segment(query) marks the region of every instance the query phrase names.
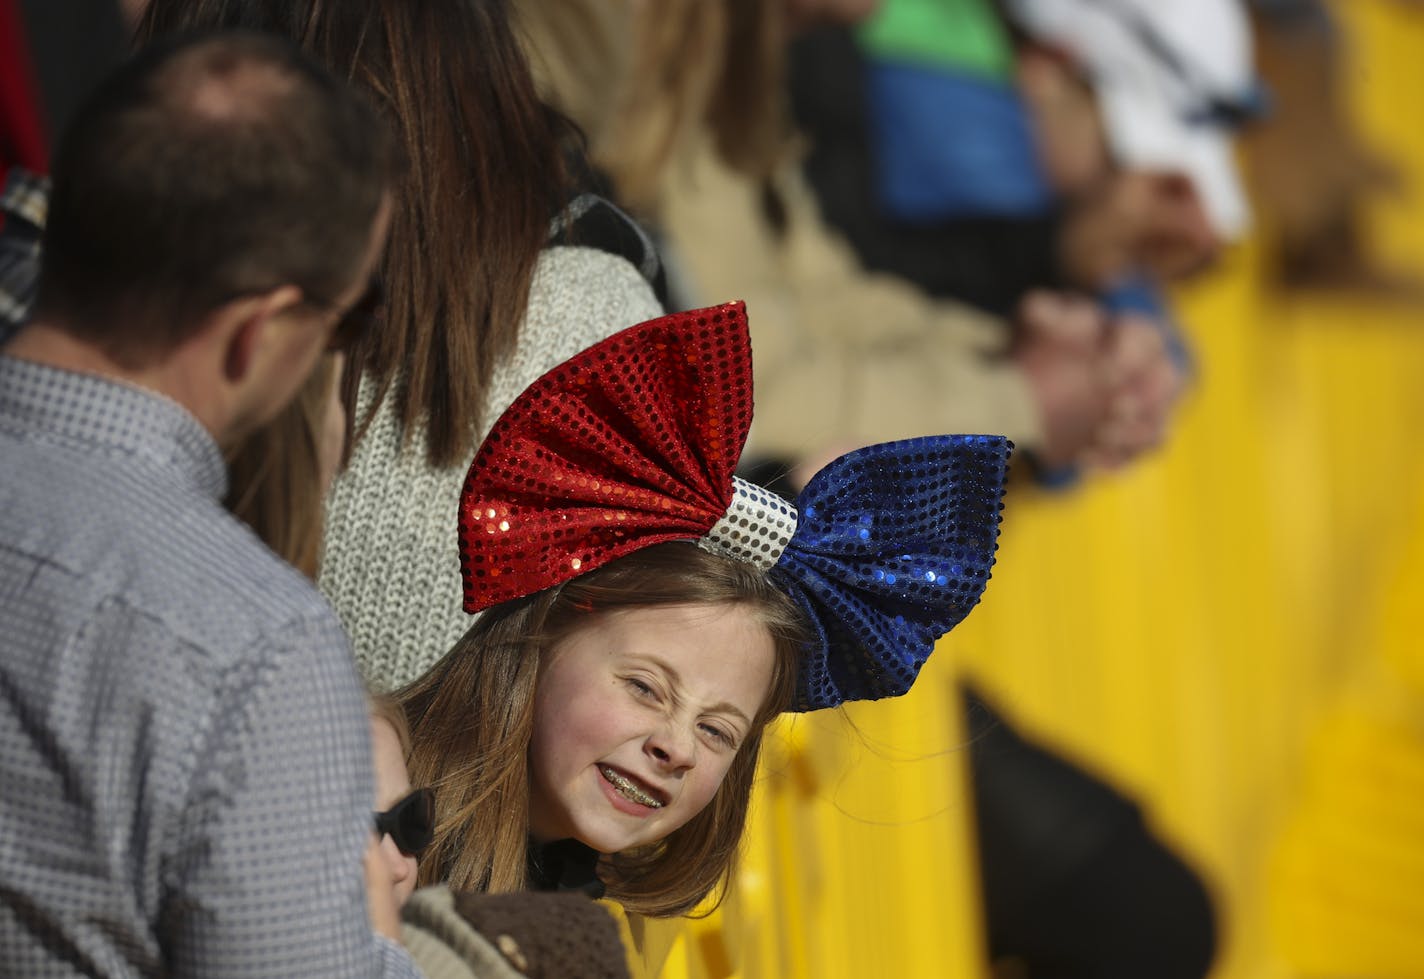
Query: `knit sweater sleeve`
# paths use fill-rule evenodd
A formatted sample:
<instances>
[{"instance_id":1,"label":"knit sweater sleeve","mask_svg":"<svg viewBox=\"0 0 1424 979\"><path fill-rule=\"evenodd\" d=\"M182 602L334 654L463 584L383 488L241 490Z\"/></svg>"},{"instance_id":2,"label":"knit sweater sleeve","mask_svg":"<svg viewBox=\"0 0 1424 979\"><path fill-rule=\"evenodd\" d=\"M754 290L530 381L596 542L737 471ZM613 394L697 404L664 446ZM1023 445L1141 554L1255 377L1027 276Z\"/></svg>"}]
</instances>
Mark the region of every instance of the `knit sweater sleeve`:
<instances>
[{"instance_id":1,"label":"knit sweater sleeve","mask_svg":"<svg viewBox=\"0 0 1424 979\"><path fill-rule=\"evenodd\" d=\"M393 689L418 677L443 656L474 620L463 611L456 528L459 494L471 458L443 470L430 467L423 451L423 432L416 432L403 448L399 423L388 401L379 412L328 497L325 547L318 583L349 633L363 675L377 689ZM558 245L544 250L537 264L518 344L495 370L485 404L485 431L521 391L541 375L581 350L626 327L659 316L663 313L644 277L624 258L591 248Z\"/></svg>"}]
</instances>

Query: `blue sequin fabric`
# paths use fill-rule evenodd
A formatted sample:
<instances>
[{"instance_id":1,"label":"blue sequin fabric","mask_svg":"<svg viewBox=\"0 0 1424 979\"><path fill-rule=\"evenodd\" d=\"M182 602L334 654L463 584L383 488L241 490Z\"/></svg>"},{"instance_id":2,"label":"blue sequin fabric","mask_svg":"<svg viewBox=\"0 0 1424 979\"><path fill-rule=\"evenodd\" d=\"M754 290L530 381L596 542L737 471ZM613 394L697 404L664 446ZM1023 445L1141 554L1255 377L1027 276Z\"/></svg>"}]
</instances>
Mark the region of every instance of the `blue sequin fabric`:
<instances>
[{"instance_id":1,"label":"blue sequin fabric","mask_svg":"<svg viewBox=\"0 0 1424 979\"><path fill-rule=\"evenodd\" d=\"M909 689L939 639L961 621L980 600L994 564L1011 442L998 435L945 435L872 445L838 458L813 477L796 501L799 512L795 532L770 575L802 608L815 629L815 643L801 666L795 711L812 711L851 701L899 696Z\"/></svg>"}]
</instances>

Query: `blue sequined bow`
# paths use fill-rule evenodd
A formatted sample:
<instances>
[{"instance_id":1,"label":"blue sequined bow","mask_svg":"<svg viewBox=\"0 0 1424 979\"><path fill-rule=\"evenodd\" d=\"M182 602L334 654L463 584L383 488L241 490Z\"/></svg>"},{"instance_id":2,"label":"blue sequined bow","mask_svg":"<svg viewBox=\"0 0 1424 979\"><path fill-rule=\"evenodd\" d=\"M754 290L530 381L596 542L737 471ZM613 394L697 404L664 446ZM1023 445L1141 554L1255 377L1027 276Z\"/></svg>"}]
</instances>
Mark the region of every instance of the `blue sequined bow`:
<instances>
[{"instance_id":1,"label":"blue sequined bow","mask_svg":"<svg viewBox=\"0 0 1424 979\"><path fill-rule=\"evenodd\" d=\"M979 602L994 563L1011 442L996 435L945 435L872 445L838 458L815 475L797 498L797 529L770 574L804 611L815 629L813 648L801 666L795 711L810 711L849 701L897 696L907 691L938 641Z\"/></svg>"}]
</instances>

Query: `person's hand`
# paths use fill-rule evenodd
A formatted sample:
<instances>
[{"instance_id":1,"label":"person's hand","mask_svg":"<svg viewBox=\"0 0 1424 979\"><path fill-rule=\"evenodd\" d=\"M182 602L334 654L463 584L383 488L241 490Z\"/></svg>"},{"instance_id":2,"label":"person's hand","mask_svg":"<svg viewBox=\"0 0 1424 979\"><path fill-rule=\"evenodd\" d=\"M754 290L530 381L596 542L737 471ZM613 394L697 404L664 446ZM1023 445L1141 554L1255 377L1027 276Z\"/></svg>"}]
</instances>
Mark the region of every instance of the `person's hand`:
<instances>
[{"instance_id":1,"label":"person's hand","mask_svg":"<svg viewBox=\"0 0 1424 979\"><path fill-rule=\"evenodd\" d=\"M1080 462L1086 451L1090 449L1109 414L1113 383L1107 355L1107 318L1099 305L1088 298L1037 290L1027 296L1020 307L1014 361L1026 377L1038 405L1044 440L1034 450L1041 464L1050 469L1060 469Z\"/></svg>"},{"instance_id":2,"label":"person's hand","mask_svg":"<svg viewBox=\"0 0 1424 979\"><path fill-rule=\"evenodd\" d=\"M1146 173L1111 171L1068 202L1058 244L1059 265L1066 280L1081 289L1096 292L1121 279L1141 257L1139 253L1152 211L1152 184Z\"/></svg>"},{"instance_id":3,"label":"person's hand","mask_svg":"<svg viewBox=\"0 0 1424 979\"><path fill-rule=\"evenodd\" d=\"M1020 331L1014 355L1038 401L1044 437L1035 454L1049 470L1078 465L1100 468L1118 468L1162 443L1184 384L1183 372L1171 359L1158 324L1146 317L1128 313L1111 320L1099 304L1087 298L1041 291L1029 294L1020 308Z\"/></svg>"},{"instance_id":4,"label":"person's hand","mask_svg":"<svg viewBox=\"0 0 1424 979\"><path fill-rule=\"evenodd\" d=\"M394 893L394 879L389 864L380 852L380 840L372 834L363 858L368 913L373 931L398 942L401 938L399 913Z\"/></svg>"},{"instance_id":5,"label":"person's hand","mask_svg":"<svg viewBox=\"0 0 1424 979\"><path fill-rule=\"evenodd\" d=\"M1189 178L1176 170L1116 170L1091 189L1069 203L1058 244L1059 264L1067 280L1088 291L1102 290L1134 269L1145 269L1160 281L1181 280L1207 267L1225 245L1211 224L1203 202Z\"/></svg>"},{"instance_id":6,"label":"person's hand","mask_svg":"<svg viewBox=\"0 0 1424 979\"><path fill-rule=\"evenodd\" d=\"M1184 387L1184 374L1170 356L1158 324L1140 314L1127 314L1117 318L1109 329L1106 359L1112 390L1108 413L1084 454L1084 463L1106 468L1119 467L1161 444L1165 437L1175 405Z\"/></svg>"}]
</instances>

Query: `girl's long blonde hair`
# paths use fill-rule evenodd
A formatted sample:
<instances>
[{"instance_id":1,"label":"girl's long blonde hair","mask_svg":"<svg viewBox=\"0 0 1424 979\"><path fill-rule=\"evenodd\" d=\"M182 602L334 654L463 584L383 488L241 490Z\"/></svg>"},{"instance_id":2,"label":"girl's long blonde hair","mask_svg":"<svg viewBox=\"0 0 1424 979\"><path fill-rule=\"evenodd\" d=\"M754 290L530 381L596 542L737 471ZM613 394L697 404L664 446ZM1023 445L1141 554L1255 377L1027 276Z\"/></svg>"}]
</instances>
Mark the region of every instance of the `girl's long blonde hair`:
<instances>
[{"instance_id":1,"label":"girl's long blonde hair","mask_svg":"<svg viewBox=\"0 0 1424 979\"><path fill-rule=\"evenodd\" d=\"M435 839L421 863L420 884L447 881L455 891L514 892L525 888L529 814L528 748L533 730L534 696L542 660L548 651L592 616L626 608L699 603L744 606L754 611L771 636L775 650L772 683L760 712L712 802L686 825L652 846L603 857L599 872L609 896L636 913L667 917L690 912L727 877L741 840L764 726L791 703L806 627L796 606L754 566L706 552L687 542L649 547L552 589L487 610L459 642L429 673L397 694L410 720L413 745L410 768L413 784L434 786L437 798Z\"/></svg>"}]
</instances>

